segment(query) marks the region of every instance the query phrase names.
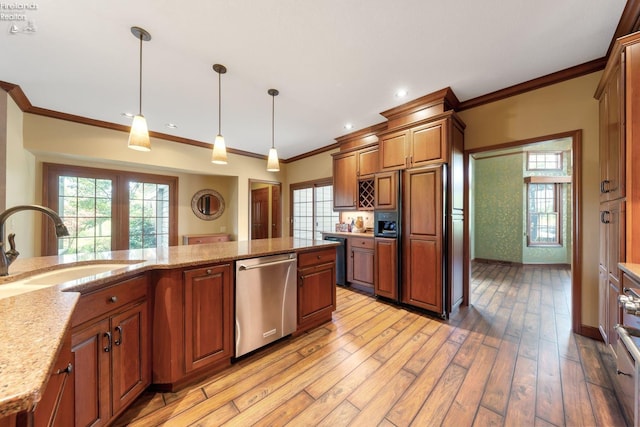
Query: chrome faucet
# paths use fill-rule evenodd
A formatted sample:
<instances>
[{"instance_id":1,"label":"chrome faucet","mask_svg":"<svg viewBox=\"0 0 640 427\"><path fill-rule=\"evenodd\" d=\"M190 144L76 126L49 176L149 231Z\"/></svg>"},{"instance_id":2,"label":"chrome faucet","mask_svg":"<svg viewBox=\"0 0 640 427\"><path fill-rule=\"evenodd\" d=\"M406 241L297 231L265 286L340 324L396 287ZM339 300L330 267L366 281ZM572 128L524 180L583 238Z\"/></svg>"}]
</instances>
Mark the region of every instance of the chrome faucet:
<instances>
[{"instance_id":1,"label":"chrome faucet","mask_svg":"<svg viewBox=\"0 0 640 427\"><path fill-rule=\"evenodd\" d=\"M8 217L17 212L27 210L33 210L41 212L49 216L54 222L56 234L57 237L68 236L69 232L61 219L57 213L51 209L40 205L19 205L8 209L1 213L0 214L0 276L8 276L8 266L19 256L19 252L15 248L15 234L13 233L8 236L10 246L10 250L6 251L3 250L5 239L5 223Z\"/></svg>"}]
</instances>

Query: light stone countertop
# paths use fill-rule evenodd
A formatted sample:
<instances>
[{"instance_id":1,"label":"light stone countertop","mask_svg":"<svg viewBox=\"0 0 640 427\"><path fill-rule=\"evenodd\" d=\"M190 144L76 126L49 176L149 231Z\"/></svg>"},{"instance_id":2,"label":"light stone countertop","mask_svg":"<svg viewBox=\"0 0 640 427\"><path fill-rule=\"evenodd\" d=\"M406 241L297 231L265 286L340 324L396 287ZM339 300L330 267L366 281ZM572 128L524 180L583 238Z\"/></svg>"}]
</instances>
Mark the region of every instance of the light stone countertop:
<instances>
[{"instance_id":1,"label":"light stone countertop","mask_svg":"<svg viewBox=\"0 0 640 427\"><path fill-rule=\"evenodd\" d=\"M347 237L359 237L374 238L374 234L373 231L368 231L364 232L322 232L323 236L326 235L344 236Z\"/></svg>"},{"instance_id":2,"label":"light stone countertop","mask_svg":"<svg viewBox=\"0 0 640 427\"><path fill-rule=\"evenodd\" d=\"M107 252L88 256L54 256L18 259L9 267L9 276L0 277L0 285L55 269L88 263L100 263L123 262L123 268L10 297L0 299L0 341L2 345L0 352L0 417L27 410L32 410L41 397L58 354L73 311L81 293L88 293L99 289L106 284L121 280L148 270L182 268L210 263L231 262L235 260L295 251L300 252L321 247L337 246L338 242L304 240L285 237L281 238L246 241L235 241L185 246L173 246L166 249L150 249Z\"/></svg>"},{"instance_id":3,"label":"light stone countertop","mask_svg":"<svg viewBox=\"0 0 640 427\"><path fill-rule=\"evenodd\" d=\"M620 269L624 271L626 273L633 279L638 282L640 282L640 264L626 263L619 263L618 265Z\"/></svg>"}]
</instances>

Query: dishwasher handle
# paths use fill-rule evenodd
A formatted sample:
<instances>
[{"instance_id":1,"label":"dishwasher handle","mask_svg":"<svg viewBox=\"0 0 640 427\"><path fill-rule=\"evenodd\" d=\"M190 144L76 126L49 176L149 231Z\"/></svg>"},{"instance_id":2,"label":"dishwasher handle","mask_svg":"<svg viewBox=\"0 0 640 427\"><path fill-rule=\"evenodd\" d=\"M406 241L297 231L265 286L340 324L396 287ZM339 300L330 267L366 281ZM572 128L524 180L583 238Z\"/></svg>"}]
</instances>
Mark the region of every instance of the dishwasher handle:
<instances>
[{"instance_id":1,"label":"dishwasher handle","mask_svg":"<svg viewBox=\"0 0 640 427\"><path fill-rule=\"evenodd\" d=\"M249 265L241 264L239 266L239 270L242 271L246 271L275 265L289 263L296 262L296 258L290 258L292 259L281 260L272 262L253 265Z\"/></svg>"}]
</instances>

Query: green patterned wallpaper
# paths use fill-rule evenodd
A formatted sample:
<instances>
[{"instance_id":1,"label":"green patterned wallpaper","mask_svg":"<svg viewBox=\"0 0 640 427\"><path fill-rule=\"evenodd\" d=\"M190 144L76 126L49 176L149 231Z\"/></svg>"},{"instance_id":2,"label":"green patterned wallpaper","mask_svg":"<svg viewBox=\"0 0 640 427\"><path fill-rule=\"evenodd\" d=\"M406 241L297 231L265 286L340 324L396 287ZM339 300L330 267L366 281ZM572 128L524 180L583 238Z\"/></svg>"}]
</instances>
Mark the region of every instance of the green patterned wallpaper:
<instances>
[{"instance_id":1,"label":"green patterned wallpaper","mask_svg":"<svg viewBox=\"0 0 640 427\"><path fill-rule=\"evenodd\" d=\"M522 172L523 154L515 154L476 160L474 164L474 174L473 178L474 188L474 258L516 262L522 262L523 217L524 196Z\"/></svg>"}]
</instances>

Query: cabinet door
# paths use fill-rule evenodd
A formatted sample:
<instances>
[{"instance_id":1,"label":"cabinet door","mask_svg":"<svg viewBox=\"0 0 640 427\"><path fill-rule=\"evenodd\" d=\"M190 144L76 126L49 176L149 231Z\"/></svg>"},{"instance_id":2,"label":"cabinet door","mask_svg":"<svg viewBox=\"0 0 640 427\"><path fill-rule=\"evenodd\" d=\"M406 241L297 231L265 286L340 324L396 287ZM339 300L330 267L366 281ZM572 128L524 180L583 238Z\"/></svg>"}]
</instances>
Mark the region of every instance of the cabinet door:
<instances>
[{"instance_id":1,"label":"cabinet door","mask_svg":"<svg viewBox=\"0 0 640 427\"><path fill-rule=\"evenodd\" d=\"M430 164L447 162L448 161L445 143L447 141L446 136L446 120L442 120L437 122L415 128L411 132L409 164L413 167L418 167Z\"/></svg>"},{"instance_id":2,"label":"cabinet door","mask_svg":"<svg viewBox=\"0 0 640 427\"><path fill-rule=\"evenodd\" d=\"M357 174L358 178L362 178L366 177L371 176L377 172L379 167L379 151L377 146L372 148L364 149L358 151L358 158L357 162L358 166L358 170Z\"/></svg>"},{"instance_id":3,"label":"cabinet door","mask_svg":"<svg viewBox=\"0 0 640 427\"><path fill-rule=\"evenodd\" d=\"M357 159L355 151L350 153L338 154L333 157L333 172L334 210L356 209L357 197Z\"/></svg>"},{"instance_id":4,"label":"cabinet door","mask_svg":"<svg viewBox=\"0 0 640 427\"><path fill-rule=\"evenodd\" d=\"M335 310L335 301L336 297L335 282L335 262L302 269L298 269L298 323L299 329L306 324L313 323L319 319L331 318L331 312Z\"/></svg>"},{"instance_id":5,"label":"cabinet door","mask_svg":"<svg viewBox=\"0 0 640 427\"><path fill-rule=\"evenodd\" d=\"M229 263L210 267L186 271L184 275L185 320L185 369L187 373L199 368L210 365L225 359L230 359L232 355L231 335L232 331L232 304L231 267Z\"/></svg>"},{"instance_id":6,"label":"cabinet door","mask_svg":"<svg viewBox=\"0 0 640 427\"><path fill-rule=\"evenodd\" d=\"M614 328L616 324L620 323L621 315L621 309L618 303L619 288L609 280L608 293L609 291L608 302L608 323L607 327L608 341L611 350L616 354L616 344L618 340L618 335Z\"/></svg>"},{"instance_id":7,"label":"cabinet door","mask_svg":"<svg viewBox=\"0 0 640 427\"><path fill-rule=\"evenodd\" d=\"M407 158L406 147L407 143L408 131L401 131L382 136L379 141L380 171L406 169Z\"/></svg>"},{"instance_id":8,"label":"cabinet door","mask_svg":"<svg viewBox=\"0 0 640 427\"><path fill-rule=\"evenodd\" d=\"M117 413L120 409L125 407L135 399L150 383L150 361L148 315L147 300L111 318L111 329L113 337L112 364L112 391L113 413Z\"/></svg>"},{"instance_id":9,"label":"cabinet door","mask_svg":"<svg viewBox=\"0 0 640 427\"><path fill-rule=\"evenodd\" d=\"M75 426L98 426L105 425L110 419L110 353L112 349L112 338L109 327L109 320L105 319L74 333L72 337L72 348L75 372L75 393L76 397L75 412Z\"/></svg>"},{"instance_id":10,"label":"cabinet door","mask_svg":"<svg viewBox=\"0 0 640 427\"><path fill-rule=\"evenodd\" d=\"M398 172L393 171L391 172L385 172L376 174L374 178L374 190L375 200L374 206L375 210L396 210L397 208L398 193L399 191L397 182Z\"/></svg>"},{"instance_id":11,"label":"cabinet door","mask_svg":"<svg viewBox=\"0 0 640 427\"><path fill-rule=\"evenodd\" d=\"M444 305L442 257L442 197L443 191L441 167L428 167L405 171L404 187L403 238L403 286L402 301L406 303L444 315Z\"/></svg>"},{"instance_id":12,"label":"cabinet door","mask_svg":"<svg viewBox=\"0 0 640 427\"><path fill-rule=\"evenodd\" d=\"M73 355L71 351L71 334L69 330L66 336L63 344L44 392L34 411L34 427L61 427L71 425L74 415L74 386L75 376L73 366Z\"/></svg>"},{"instance_id":13,"label":"cabinet door","mask_svg":"<svg viewBox=\"0 0 640 427\"><path fill-rule=\"evenodd\" d=\"M599 329L605 344L608 344L609 322L608 310L609 306L608 273L606 266L600 266L599 271L599 309L598 313Z\"/></svg>"},{"instance_id":14,"label":"cabinet door","mask_svg":"<svg viewBox=\"0 0 640 427\"><path fill-rule=\"evenodd\" d=\"M351 262L349 271L351 272L349 281L362 284L368 286L373 287L374 277L374 250L353 248L350 255Z\"/></svg>"},{"instance_id":15,"label":"cabinet door","mask_svg":"<svg viewBox=\"0 0 640 427\"><path fill-rule=\"evenodd\" d=\"M626 226L625 201L616 200L608 203L608 214L606 216L608 259L608 264L609 280L615 282L618 286L622 277L617 263L625 261L625 232Z\"/></svg>"},{"instance_id":16,"label":"cabinet door","mask_svg":"<svg viewBox=\"0 0 640 427\"><path fill-rule=\"evenodd\" d=\"M606 188L609 200L617 199L625 196L625 151L624 136L622 133L622 121L621 94L622 90L621 85L621 81L620 66L613 73L611 81L607 89L608 94L607 113L607 144L608 148L607 165L608 184L604 187Z\"/></svg>"},{"instance_id":17,"label":"cabinet door","mask_svg":"<svg viewBox=\"0 0 640 427\"><path fill-rule=\"evenodd\" d=\"M398 296L398 284L397 279L398 268L397 264L398 260L397 239L381 238L375 238L375 252L374 256L375 260L374 281L374 291L376 295L396 300Z\"/></svg>"}]
</instances>

